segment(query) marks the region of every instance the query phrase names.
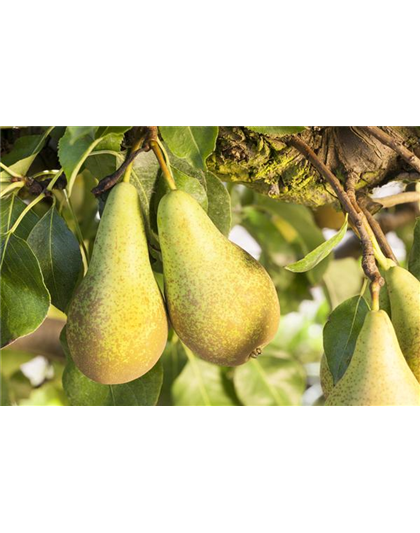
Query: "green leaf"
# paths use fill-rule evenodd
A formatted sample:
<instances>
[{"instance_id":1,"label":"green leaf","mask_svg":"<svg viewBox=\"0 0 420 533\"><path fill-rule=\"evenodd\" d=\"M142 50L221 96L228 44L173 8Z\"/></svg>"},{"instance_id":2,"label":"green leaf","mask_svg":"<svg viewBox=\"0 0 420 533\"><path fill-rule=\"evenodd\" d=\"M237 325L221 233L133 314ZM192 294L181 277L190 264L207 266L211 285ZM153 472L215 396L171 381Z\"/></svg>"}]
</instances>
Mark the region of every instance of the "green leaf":
<instances>
[{"instance_id":1,"label":"green leaf","mask_svg":"<svg viewBox=\"0 0 420 533\"><path fill-rule=\"evenodd\" d=\"M409 270L416 278L420 280L420 216L416 220L414 231L414 239L412 248L409 256L408 265Z\"/></svg>"},{"instance_id":2,"label":"green leaf","mask_svg":"<svg viewBox=\"0 0 420 533\"><path fill-rule=\"evenodd\" d=\"M172 329L169 332L168 340L164 351L161 358L163 369L163 383L161 393L159 399L159 405L172 405L172 398L171 391L173 383L181 372L187 362L187 356L180 341Z\"/></svg>"},{"instance_id":3,"label":"green leaf","mask_svg":"<svg viewBox=\"0 0 420 533\"><path fill-rule=\"evenodd\" d=\"M1 199L0 220L0 233L2 234L7 232L13 225L26 207L26 205L20 198L15 195L12 195L6 199ZM25 240L26 240L33 228L39 220L39 218L33 210L30 210L24 217L15 231L15 235Z\"/></svg>"},{"instance_id":4,"label":"green leaf","mask_svg":"<svg viewBox=\"0 0 420 533\"><path fill-rule=\"evenodd\" d=\"M189 361L175 381L172 388L172 397L174 405L181 406L227 406L236 405L235 399L230 393L229 388L223 368L219 366L206 362L196 357L189 351Z\"/></svg>"},{"instance_id":5,"label":"green leaf","mask_svg":"<svg viewBox=\"0 0 420 533\"><path fill-rule=\"evenodd\" d=\"M134 161L130 178L130 182L137 188L139 195L143 213L144 213L148 228L150 229L150 201L156 186L160 169L159 165L153 152L151 151L139 155Z\"/></svg>"},{"instance_id":6,"label":"green leaf","mask_svg":"<svg viewBox=\"0 0 420 533\"><path fill-rule=\"evenodd\" d=\"M69 230L64 221L58 214L53 205L49 210L35 226L29 236L27 241L39 262L46 286L50 293L52 304L61 310L65 311L74 290L83 267L82 259L78 242L73 233Z\"/></svg>"},{"instance_id":7,"label":"green leaf","mask_svg":"<svg viewBox=\"0 0 420 533\"><path fill-rule=\"evenodd\" d=\"M44 320L50 306L50 296L44 282L38 261L27 243L17 236L10 234L1 238L1 270L0 275L1 297L1 348L20 337L28 334L36 330Z\"/></svg>"},{"instance_id":8,"label":"green leaf","mask_svg":"<svg viewBox=\"0 0 420 533\"><path fill-rule=\"evenodd\" d=\"M77 135L75 141L73 131L71 127L66 129L66 132L59 142L58 156L67 178L68 186L68 194L71 195L75 180L80 171L83 164L95 148L99 148L100 143L108 149L108 144L104 145L105 141L109 141L111 147L119 146L122 133L130 127L100 127L96 130L92 127L89 132L82 136Z\"/></svg>"},{"instance_id":9,"label":"green leaf","mask_svg":"<svg viewBox=\"0 0 420 533\"><path fill-rule=\"evenodd\" d=\"M218 132L218 127L189 126L167 127L160 126L159 130L165 142L168 146L171 152L178 157L185 159L193 166L202 170L206 170L206 158L214 151Z\"/></svg>"},{"instance_id":10,"label":"green leaf","mask_svg":"<svg viewBox=\"0 0 420 533\"><path fill-rule=\"evenodd\" d=\"M2 156L2 163L7 166L16 173L20 175L25 176L36 157L43 147L46 139L52 130L53 128L51 127L46 129L44 133L40 135L32 135L21 137L16 141L10 153ZM8 175L6 171L0 172L0 177L6 176Z\"/></svg>"},{"instance_id":11,"label":"green leaf","mask_svg":"<svg viewBox=\"0 0 420 533\"><path fill-rule=\"evenodd\" d=\"M86 170L89 170L92 175L98 181L111 174L115 172L116 170L124 160L124 156L122 153L116 152L113 154L105 154L101 153L97 154L94 150L89 156L85 162L84 166ZM73 188L73 195L74 193L74 186Z\"/></svg>"},{"instance_id":12,"label":"green leaf","mask_svg":"<svg viewBox=\"0 0 420 533\"><path fill-rule=\"evenodd\" d=\"M96 126L68 126L67 129L69 136L69 140L70 144L73 144L81 138L87 135L94 136L96 131L99 128Z\"/></svg>"},{"instance_id":13,"label":"green leaf","mask_svg":"<svg viewBox=\"0 0 420 533\"><path fill-rule=\"evenodd\" d=\"M195 178L188 175L174 167L172 167L173 176L175 180L178 189L186 192L192 196L201 206L206 212L208 208L208 201L206 191L199 181ZM169 188L166 189L169 191Z\"/></svg>"},{"instance_id":14,"label":"green leaf","mask_svg":"<svg viewBox=\"0 0 420 533\"><path fill-rule=\"evenodd\" d=\"M103 126L98 128L96 135L97 138L104 138L110 135L114 134L119 135L123 134L130 129L131 129L131 126Z\"/></svg>"},{"instance_id":15,"label":"green leaf","mask_svg":"<svg viewBox=\"0 0 420 533\"><path fill-rule=\"evenodd\" d=\"M72 405L79 406L152 406L157 404L163 380L163 374L162 365L160 361L147 373L143 376L131 382L119 385L105 385L97 383L89 379L77 368L72 359L69 350L66 338L65 327L60 337L60 341L67 358L67 363L63 375L63 386L68 399Z\"/></svg>"},{"instance_id":16,"label":"green leaf","mask_svg":"<svg viewBox=\"0 0 420 533\"><path fill-rule=\"evenodd\" d=\"M332 305L332 309L336 307L347 299L359 294L363 283L363 272L360 266L360 262L353 258L349 257L348 258L331 261L325 274L323 280L328 291L329 299ZM388 291L381 291L382 294Z\"/></svg>"},{"instance_id":17,"label":"green leaf","mask_svg":"<svg viewBox=\"0 0 420 533\"><path fill-rule=\"evenodd\" d=\"M231 198L227 189L221 181L220 179L210 172L206 172L205 177L207 190L208 206L208 215L219 230L226 236L228 236L230 232L232 221L231 202Z\"/></svg>"},{"instance_id":18,"label":"green leaf","mask_svg":"<svg viewBox=\"0 0 420 533\"><path fill-rule=\"evenodd\" d=\"M95 139L93 132L91 132L81 137L78 137L76 141L73 140L72 132L67 127L66 132L59 142L58 149L58 156L66 176L68 184L67 186L69 195L71 195L72 189L76 178L84 162L89 155L100 141L100 139Z\"/></svg>"},{"instance_id":19,"label":"green leaf","mask_svg":"<svg viewBox=\"0 0 420 533\"><path fill-rule=\"evenodd\" d=\"M84 169L74 184L71 201L73 211L79 224L80 229L84 239L90 241L94 240L99 222L96 216L98 209L98 201L91 191L97 184L97 181L88 169ZM77 229L76 224L71 212L64 201L61 205L61 215L65 221L69 229L76 235ZM57 195L61 193L56 192Z\"/></svg>"},{"instance_id":20,"label":"green leaf","mask_svg":"<svg viewBox=\"0 0 420 533\"><path fill-rule=\"evenodd\" d=\"M256 197L257 205L274 215L272 220L283 236L296 249L304 256L319 245L325 241L322 231L316 225L313 214L306 206L282 202L264 196L258 195ZM329 258L327 258L306 274L312 286L320 282L328 266Z\"/></svg>"},{"instance_id":21,"label":"green leaf","mask_svg":"<svg viewBox=\"0 0 420 533\"><path fill-rule=\"evenodd\" d=\"M283 406L300 405L303 393L306 386L306 375L303 367L298 361L263 355L256 359L252 359L247 363L236 368L234 374L234 381L235 389L239 398L244 405L251 406Z\"/></svg>"},{"instance_id":22,"label":"green leaf","mask_svg":"<svg viewBox=\"0 0 420 533\"><path fill-rule=\"evenodd\" d=\"M309 271L316 266L331 253L331 252L341 241L345 235L347 230L347 217L342 227L339 232L327 241L323 243L304 257L304 258L290 265L286 266L287 270L300 273Z\"/></svg>"},{"instance_id":23,"label":"green leaf","mask_svg":"<svg viewBox=\"0 0 420 533\"><path fill-rule=\"evenodd\" d=\"M364 298L360 296L356 296L347 300L338 306L331 314L327 323L324 328L323 335L324 351L328 361L328 365L333 376L334 384L343 376L351 360L355 347L356 341L362 327L369 308Z\"/></svg>"},{"instance_id":24,"label":"green leaf","mask_svg":"<svg viewBox=\"0 0 420 533\"><path fill-rule=\"evenodd\" d=\"M249 127L248 125L247 129L259 133L266 135L278 137L280 136L296 134L305 130L305 127L292 127L270 126L263 126Z\"/></svg>"}]
</instances>

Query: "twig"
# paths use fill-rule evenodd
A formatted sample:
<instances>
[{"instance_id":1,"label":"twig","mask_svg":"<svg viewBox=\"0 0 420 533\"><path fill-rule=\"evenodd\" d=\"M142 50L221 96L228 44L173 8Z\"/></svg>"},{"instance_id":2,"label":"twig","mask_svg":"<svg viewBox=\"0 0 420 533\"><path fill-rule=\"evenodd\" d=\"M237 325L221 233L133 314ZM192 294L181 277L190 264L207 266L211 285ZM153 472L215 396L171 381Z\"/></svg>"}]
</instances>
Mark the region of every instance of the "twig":
<instances>
[{"instance_id":1,"label":"twig","mask_svg":"<svg viewBox=\"0 0 420 533\"><path fill-rule=\"evenodd\" d=\"M361 196L359 199L359 204L374 234L384 255L393 261L398 264L397 258L395 256L392 249L389 244L383 231L379 223L375 219L368 209L367 206L365 197Z\"/></svg>"},{"instance_id":2,"label":"twig","mask_svg":"<svg viewBox=\"0 0 420 533\"><path fill-rule=\"evenodd\" d=\"M372 126L366 126L361 128L381 142L383 144L394 150L397 153L418 172L420 172L420 159L400 141L394 138L384 131L378 127Z\"/></svg>"},{"instance_id":3,"label":"twig","mask_svg":"<svg viewBox=\"0 0 420 533\"><path fill-rule=\"evenodd\" d=\"M119 180L129 166L140 153L146 151L145 147L143 147L130 154L116 171L110 175L102 179L97 186L90 191L96 196L101 194L115 185Z\"/></svg>"},{"instance_id":4,"label":"twig","mask_svg":"<svg viewBox=\"0 0 420 533\"><path fill-rule=\"evenodd\" d=\"M325 164L321 162L315 153L300 137L291 136L284 139L287 144L295 148L307 158L325 180L330 184L337 196L343 208L348 215L361 240L363 251L362 267L366 275L372 282L371 287L372 293L378 292L384 281L379 271L375 261L375 256L372 241L367 229L367 222L362 212L358 212L349 196L338 179Z\"/></svg>"},{"instance_id":5,"label":"twig","mask_svg":"<svg viewBox=\"0 0 420 533\"><path fill-rule=\"evenodd\" d=\"M133 161L140 153L149 151L151 148L151 142L157 139L157 127L146 127L141 129L137 139L133 144L131 150L122 164L114 173L102 179L99 183L91 192L96 196L98 196L115 185L124 174L124 180L129 180Z\"/></svg>"},{"instance_id":6,"label":"twig","mask_svg":"<svg viewBox=\"0 0 420 533\"><path fill-rule=\"evenodd\" d=\"M135 128L135 138L131 146L130 151L130 155L135 153L138 150L144 147L144 142L147 137L147 133L141 128ZM133 161L132 159L126 167L124 174L123 181L129 183L131 175L133 165Z\"/></svg>"},{"instance_id":7,"label":"twig","mask_svg":"<svg viewBox=\"0 0 420 533\"><path fill-rule=\"evenodd\" d=\"M374 202L382 205L382 207L387 208L406 203L420 202L420 193L415 191L408 191L410 192L405 192L397 194L379 198L373 198Z\"/></svg>"}]
</instances>

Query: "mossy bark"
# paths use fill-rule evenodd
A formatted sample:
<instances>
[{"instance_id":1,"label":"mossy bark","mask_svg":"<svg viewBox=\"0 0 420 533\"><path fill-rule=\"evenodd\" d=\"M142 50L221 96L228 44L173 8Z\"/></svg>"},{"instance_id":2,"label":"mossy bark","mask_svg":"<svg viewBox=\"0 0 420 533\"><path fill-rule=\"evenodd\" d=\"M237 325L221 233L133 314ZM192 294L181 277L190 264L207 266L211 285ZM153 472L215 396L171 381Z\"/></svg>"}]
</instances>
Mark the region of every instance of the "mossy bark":
<instances>
[{"instance_id":1,"label":"mossy bark","mask_svg":"<svg viewBox=\"0 0 420 533\"><path fill-rule=\"evenodd\" d=\"M295 149L286 145L281 139L260 134L243 127L221 127L216 149L207 162L208 168L224 181L242 183L259 192L280 200L302 204L314 207L331 204L337 204L337 200L330 187L306 159ZM357 174L360 178L358 187L370 190L396 178L399 174L410 169L394 151L355 127L312 127L300 134L322 160L343 182L350 171ZM392 128L414 152L420 153L420 133L418 128L403 128Z\"/></svg>"}]
</instances>

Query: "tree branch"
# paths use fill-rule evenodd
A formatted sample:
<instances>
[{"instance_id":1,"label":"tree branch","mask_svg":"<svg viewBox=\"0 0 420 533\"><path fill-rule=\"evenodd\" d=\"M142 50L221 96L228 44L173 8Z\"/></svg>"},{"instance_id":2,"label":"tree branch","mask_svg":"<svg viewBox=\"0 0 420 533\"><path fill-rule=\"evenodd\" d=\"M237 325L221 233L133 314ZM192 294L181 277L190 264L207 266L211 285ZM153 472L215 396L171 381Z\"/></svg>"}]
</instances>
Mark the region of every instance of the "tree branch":
<instances>
[{"instance_id":1,"label":"tree branch","mask_svg":"<svg viewBox=\"0 0 420 533\"><path fill-rule=\"evenodd\" d=\"M420 158L418 157L411 151L400 141L394 138L388 134L378 127L372 126L366 126L361 128L381 142L383 144L394 150L397 153L418 172L420 172Z\"/></svg>"},{"instance_id":2,"label":"tree branch","mask_svg":"<svg viewBox=\"0 0 420 533\"><path fill-rule=\"evenodd\" d=\"M372 281L371 285L372 295L376 300L379 291L384 282L376 264L372 242L369 234L366 228L367 221L362 212L358 212L358 210L338 179L325 164L321 162L315 153L300 137L290 136L283 140L289 145L294 147L307 158L325 180L330 184L337 196L343 208L348 215L360 238L362 244L363 252L362 266L366 276ZM351 186L354 185L350 182Z\"/></svg>"},{"instance_id":3,"label":"tree branch","mask_svg":"<svg viewBox=\"0 0 420 533\"><path fill-rule=\"evenodd\" d=\"M359 204L374 234L384 255L398 264L398 262L393 252L379 223L375 219L368 209L367 204L365 197L361 196L359 199Z\"/></svg>"},{"instance_id":4,"label":"tree branch","mask_svg":"<svg viewBox=\"0 0 420 533\"><path fill-rule=\"evenodd\" d=\"M96 196L98 196L112 187L116 184L123 175L128 167L139 154L147 150L143 147L128 155L126 159L116 171L110 175L103 178L96 187L95 187L90 191Z\"/></svg>"},{"instance_id":5,"label":"tree branch","mask_svg":"<svg viewBox=\"0 0 420 533\"><path fill-rule=\"evenodd\" d=\"M381 204L385 208L393 207L397 205L408 203L420 202L420 193L415 191L408 191L410 192L405 192L380 198L373 198L374 202Z\"/></svg>"}]
</instances>

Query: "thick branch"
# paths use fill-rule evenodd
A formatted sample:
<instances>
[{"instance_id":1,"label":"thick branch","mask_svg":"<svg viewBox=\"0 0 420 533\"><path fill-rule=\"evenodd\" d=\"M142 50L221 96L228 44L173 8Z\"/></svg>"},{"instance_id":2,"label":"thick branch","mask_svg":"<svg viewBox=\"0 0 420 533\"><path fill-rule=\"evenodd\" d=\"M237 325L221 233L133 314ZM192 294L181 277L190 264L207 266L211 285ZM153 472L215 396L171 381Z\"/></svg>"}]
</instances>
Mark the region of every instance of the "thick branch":
<instances>
[{"instance_id":1,"label":"thick branch","mask_svg":"<svg viewBox=\"0 0 420 533\"><path fill-rule=\"evenodd\" d=\"M388 134L378 127L372 126L367 126L362 128L382 143L392 149L397 153L418 172L420 172L420 159L412 152L400 141L394 138Z\"/></svg>"}]
</instances>

